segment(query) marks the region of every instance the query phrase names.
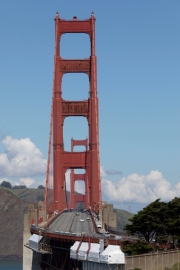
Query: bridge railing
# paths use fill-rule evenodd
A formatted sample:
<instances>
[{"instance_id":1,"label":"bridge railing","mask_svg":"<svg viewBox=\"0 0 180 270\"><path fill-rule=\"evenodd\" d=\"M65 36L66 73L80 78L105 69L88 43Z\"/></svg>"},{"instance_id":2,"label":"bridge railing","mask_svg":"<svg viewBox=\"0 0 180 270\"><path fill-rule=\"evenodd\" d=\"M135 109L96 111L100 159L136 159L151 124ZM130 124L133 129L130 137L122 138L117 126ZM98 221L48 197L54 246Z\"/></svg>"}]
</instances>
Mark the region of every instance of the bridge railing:
<instances>
[{"instance_id":1,"label":"bridge railing","mask_svg":"<svg viewBox=\"0 0 180 270\"><path fill-rule=\"evenodd\" d=\"M95 221L94 216L91 210L89 210L93 224L93 229L94 227L95 232L98 232L98 228Z\"/></svg>"}]
</instances>

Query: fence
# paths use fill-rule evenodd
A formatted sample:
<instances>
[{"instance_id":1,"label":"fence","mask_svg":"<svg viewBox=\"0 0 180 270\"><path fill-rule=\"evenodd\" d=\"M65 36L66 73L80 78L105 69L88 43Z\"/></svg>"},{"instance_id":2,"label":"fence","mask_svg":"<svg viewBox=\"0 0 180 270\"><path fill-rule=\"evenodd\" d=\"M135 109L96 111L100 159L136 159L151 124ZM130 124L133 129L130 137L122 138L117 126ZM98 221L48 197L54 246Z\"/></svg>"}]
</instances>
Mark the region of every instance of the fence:
<instances>
[{"instance_id":1,"label":"fence","mask_svg":"<svg viewBox=\"0 0 180 270\"><path fill-rule=\"evenodd\" d=\"M128 270L133 270L137 268L137 269L146 270L180 270L180 250L173 250L175 251L163 252L157 252L145 254L141 255L131 256L126 257L126 265L125 269Z\"/></svg>"}]
</instances>

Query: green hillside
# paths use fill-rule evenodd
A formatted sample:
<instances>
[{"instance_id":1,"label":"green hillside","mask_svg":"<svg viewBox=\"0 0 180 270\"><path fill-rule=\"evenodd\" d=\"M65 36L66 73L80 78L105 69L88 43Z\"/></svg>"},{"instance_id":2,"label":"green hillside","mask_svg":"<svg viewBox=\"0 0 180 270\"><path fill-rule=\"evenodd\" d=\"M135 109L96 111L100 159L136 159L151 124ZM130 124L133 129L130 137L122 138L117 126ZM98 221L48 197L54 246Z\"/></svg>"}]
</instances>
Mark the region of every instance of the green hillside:
<instances>
[{"instance_id":1,"label":"green hillside","mask_svg":"<svg viewBox=\"0 0 180 270\"><path fill-rule=\"evenodd\" d=\"M0 186L0 189L6 191L6 192L15 196L22 200L23 200L28 203L34 203L36 206L38 203L38 201L43 201L44 199L44 189L39 189L27 188L19 189L7 188Z\"/></svg>"},{"instance_id":2,"label":"green hillside","mask_svg":"<svg viewBox=\"0 0 180 270\"><path fill-rule=\"evenodd\" d=\"M114 211L116 214L117 220L116 225L117 223L117 228L122 229L123 229L125 225L130 223L129 220L132 216L133 218L133 214L127 211L120 209L114 209Z\"/></svg>"}]
</instances>

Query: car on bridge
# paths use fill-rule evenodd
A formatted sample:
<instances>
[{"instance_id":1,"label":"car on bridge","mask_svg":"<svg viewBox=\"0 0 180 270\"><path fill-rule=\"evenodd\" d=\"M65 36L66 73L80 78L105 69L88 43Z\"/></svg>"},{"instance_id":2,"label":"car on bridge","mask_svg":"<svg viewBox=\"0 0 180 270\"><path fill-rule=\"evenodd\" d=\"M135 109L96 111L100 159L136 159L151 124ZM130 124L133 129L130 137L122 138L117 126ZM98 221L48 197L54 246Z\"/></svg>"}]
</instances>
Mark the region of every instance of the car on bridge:
<instances>
[{"instance_id":1,"label":"car on bridge","mask_svg":"<svg viewBox=\"0 0 180 270\"><path fill-rule=\"evenodd\" d=\"M106 237L110 237L110 233L108 232L104 232L104 236Z\"/></svg>"}]
</instances>

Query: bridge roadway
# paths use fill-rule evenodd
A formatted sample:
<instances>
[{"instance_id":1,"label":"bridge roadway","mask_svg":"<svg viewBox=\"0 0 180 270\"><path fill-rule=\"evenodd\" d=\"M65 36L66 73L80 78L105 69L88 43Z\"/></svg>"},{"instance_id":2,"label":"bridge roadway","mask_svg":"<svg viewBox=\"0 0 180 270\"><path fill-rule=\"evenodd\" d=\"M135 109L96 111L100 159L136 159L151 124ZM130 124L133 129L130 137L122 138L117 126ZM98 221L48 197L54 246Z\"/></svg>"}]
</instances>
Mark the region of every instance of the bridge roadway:
<instances>
[{"instance_id":1,"label":"bridge roadway","mask_svg":"<svg viewBox=\"0 0 180 270\"><path fill-rule=\"evenodd\" d=\"M50 230L56 232L54 233L70 234L79 235L83 233L84 233L89 236L95 236L95 230L91 216L89 213L90 212L64 212L59 216L50 224L49 228ZM96 236L100 236L99 234Z\"/></svg>"},{"instance_id":2,"label":"bridge roadway","mask_svg":"<svg viewBox=\"0 0 180 270\"><path fill-rule=\"evenodd\" d=\"M61 239L64 241L81 241L83 234L83 242L89 242L89 238L92 243L99 243L99 239L107 239L106 243L113 245L119 245L122 237L117 236L113 235L104 235L104 230L102 229L95 228L95 222L97 226L100 223L99 220L93 221L92 218L93 218L89 211L85 212L77 212L73 211L73 212L68 211L60 214L54 217L51 222L42 223L37 226L32 224L30 230L32 234L42 235L48 238L57 239Z\"/></svg>"}]
</instances>

